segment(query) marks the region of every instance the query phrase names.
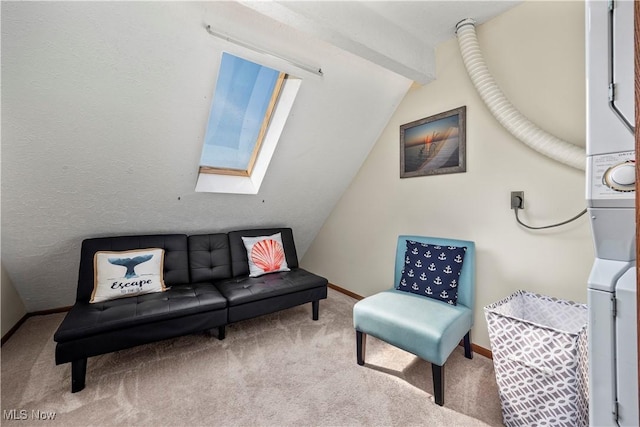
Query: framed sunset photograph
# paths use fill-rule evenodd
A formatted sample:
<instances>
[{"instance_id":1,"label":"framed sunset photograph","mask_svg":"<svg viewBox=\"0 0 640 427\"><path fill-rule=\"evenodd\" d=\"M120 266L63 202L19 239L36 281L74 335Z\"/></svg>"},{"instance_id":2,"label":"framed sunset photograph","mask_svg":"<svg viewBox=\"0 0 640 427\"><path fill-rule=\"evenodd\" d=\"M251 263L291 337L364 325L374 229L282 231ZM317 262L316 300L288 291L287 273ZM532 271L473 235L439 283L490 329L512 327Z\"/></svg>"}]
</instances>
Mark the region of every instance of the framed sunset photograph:
<instances>
[{"instance_id":1,"label":"framed sunset photograph","mask_svg":"<svg viewBox=\"0 0 640 427\"><path fill-rule=\"evenodd\" d=\"M466 105L458 108L412 122L400 126L400 178L404 178L431 175L466 172Z\"/></svg>"}]
</instances>

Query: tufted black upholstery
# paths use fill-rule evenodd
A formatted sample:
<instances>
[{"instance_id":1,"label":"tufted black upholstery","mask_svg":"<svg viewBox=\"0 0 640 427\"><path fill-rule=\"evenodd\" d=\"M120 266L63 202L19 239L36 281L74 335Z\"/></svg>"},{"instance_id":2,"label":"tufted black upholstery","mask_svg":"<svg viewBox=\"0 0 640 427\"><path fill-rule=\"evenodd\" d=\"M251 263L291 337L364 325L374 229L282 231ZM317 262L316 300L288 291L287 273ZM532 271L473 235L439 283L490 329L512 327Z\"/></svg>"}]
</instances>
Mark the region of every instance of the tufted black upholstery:
<instances>
[{"instance_id":1,"label":"tufted black upholstery","mask_svg":"<svg viewBox=\"0 0 640 427\"><path fill-rule=\"evenodd\" d=\"M236 322L310 302L314 302L314 319L317 319L317 301L327 298L327 279L316 275L300 268L295 268L288 272L279 272L268 274L255 278L246 276L233 278L216 283L217 287L228 302L228 309L229 323Z\"/></svg>"},{"instance_id":2,"label":"tufted black upholstery","mask_svg":"<svg viewBox=\"0 0 640 427\"><path fill-rule=\"evenodd\" d=\"M160 319L150 323L135 324L125 329L117 329L58 343L55 352L56 364L72 362L72 392L80 391L84 385L84 373L75 374L76 365L86 366L87 358L162 340L194 333L194 331L204 331L211 328L211 324L225 324L227 320L227 310L217 310L217 311L194 314L187 317Z\"/></svg>"},{"instance_id":3,"label":"tufted black upholstery","mask_svg":"<svg viewBox=\"0 0 640 427\"><path fill-rule=\"evenodd\" d=\"M299 267L296 249L291 228L263 228L256 229L233 231L228 233L231 273L232 278L215 281L216 286L228 302L228 322L232 323L303 304L309 302L313 303L313 318L317 320L318 300L327 298L327 279L313 274ZM256 278L248 277L249 272L247 252L241 237L267 236L277 233L281 233L287 264L291 271L266 274ZM203 266L224 264L222 252L213 257L211 263L202 262ZM210 276L202 276L207 280L211 280ZM196 236L201 240L205 236ZM192 267L192 276L196 275ZM202 246L206 245L203 241Z\"/></svg>"},{"instance_id":4,"label":"tufted black upholstery","mask_svg":"<svg viewBox=\"0 0 640 427\"><path fill-rule=\"evenodd\" d=\"M85 239L82 244L76 303L69 312L54 335L56 346L56 364L72 362L72 393L84 389L87 358L177 336L218 328L218 337L223 340L225 325L309 302L312 302L312 316L315 321L318 317L319 300L327 297L327 280L299 268L292 230L288 228L270 228L188 236L180 234L125 236ZM94 254L98 251L119 251L160 247L165 250L164 269L164 280L169 289L161 292L112 300L93 304L89 303L94 284ZM270 235L281 231L287 264L292 271L267 274L258 278L249 278L247 255L241 236Z\"/></svg>"},{"instance_id":5,"label":"tufted black upholstery","mask_svg":"<svg viewBox=\"0 0 640 427\"><path fill-rule=\"evenodd\" d=\"M193 235L188 237L189 255L189 264L191 276L193 282L210 282L216 280L225 279L231 276L231 262L229 248L229 240L227 234L217 234Z\"/></svg>"},{"instance_id":6,"label":"tufted black upholstery","mask_svg":"<svg viewBox=\"0 0 640 427\"><path fill-rule=\"evenodd\" d=\"M266 297L274 297L288 294L313 288L326 286L327 282L325 278L318 276L300 268L296 268L289 272L278 272L264 275L256 278L250 277L242 277L225 280L216 284L217 287L227 300L230 307L263 299Z\"/></svg>"},{"instance_id":7,"label":"tufted black upholstery","mask_svg":"<svg viewBox=\"0 0 640 427\"><path fill-rule=\"evenodd\" d=\"M169 286L189 283L189 272L187 238L185 234L167 234L163 235L124 236L87 239L82 242L79 276L77 294L77 301L86 302L90 300L94 285L94 269L93 262L94 254L99 251L120 251L136 249L160 248L165 250L164 271L164 283Z\"/></svg>"},{"instance_id":8,"label":"tufted black upholstery","mask_svg":"<svg viewBox=\"0 0 640 427\"><path fill-rule=\"evenodd\" d=\"M246 249L241 237L246 237L267 236L281 232L283 246L288 267L293 269L298 267L298 261L297 254L293 237L293 233L291 228L265 228L263 229L258 229L234 231L228 234L232 263L232 277L245 276L249 274L248 259Z\"/></svg>"},{"instance_id":9,"label":"tufted black upholstery","mask_svg":"<svg viewBox=\"0 0 640 427\"><path fill-rule=\"evenodd\" d=\"M63 321L53 338L58 342L62 342L76 339L109 331L128 328L132 326L199 313L226 309L226 300L212 284L191 284L175 286L164 292L154 293L96 303L76 303Z\"/></svg>"}]
</instances>

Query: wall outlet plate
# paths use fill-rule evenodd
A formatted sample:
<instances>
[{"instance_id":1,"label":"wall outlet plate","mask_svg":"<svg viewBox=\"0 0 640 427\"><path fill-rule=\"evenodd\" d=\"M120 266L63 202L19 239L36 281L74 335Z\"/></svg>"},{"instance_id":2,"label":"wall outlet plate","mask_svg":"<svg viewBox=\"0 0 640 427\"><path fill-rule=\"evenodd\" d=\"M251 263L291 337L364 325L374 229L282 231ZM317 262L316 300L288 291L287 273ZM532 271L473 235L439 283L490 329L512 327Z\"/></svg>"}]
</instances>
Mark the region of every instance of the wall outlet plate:
<instances>
[{"instance_id":1,"label":"wall outlet plate","mask_svg":"<svg viewBox=\"0 0 640 427\"><path fill-rule=\"evenodd\" d=\"M510 203L511 209L515 209L516 208L520 209L524 209L524 191L512 191L511 194L510 199Z\"/></svg>"}]
</instances>

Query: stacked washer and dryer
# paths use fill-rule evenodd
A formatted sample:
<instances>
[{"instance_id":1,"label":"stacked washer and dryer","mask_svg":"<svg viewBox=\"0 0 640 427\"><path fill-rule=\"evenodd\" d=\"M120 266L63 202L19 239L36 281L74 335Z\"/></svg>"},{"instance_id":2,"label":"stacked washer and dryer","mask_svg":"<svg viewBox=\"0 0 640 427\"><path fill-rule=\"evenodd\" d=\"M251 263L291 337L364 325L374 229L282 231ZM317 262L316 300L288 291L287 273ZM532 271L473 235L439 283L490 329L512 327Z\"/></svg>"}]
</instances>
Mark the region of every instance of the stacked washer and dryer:
<instances>
[{"instance_id":1,"label":"stacked washer and dryer","mask_svg":"<svg viewBox=\"0 0 640 427\"><path fill-rule=\"evenodd\" d=\"M589 333L589 380L590 396L589 420L591 426L637 426L640 420L638 405L638 363L637 340L635 206L634 69L634 54L638 54L634 42L633 27L634 1L607 1L597 0L586 2L587 122L587 161L586 176L588 209L592 228L596 258L588 281Z\"/></svg>"}]
</instances>

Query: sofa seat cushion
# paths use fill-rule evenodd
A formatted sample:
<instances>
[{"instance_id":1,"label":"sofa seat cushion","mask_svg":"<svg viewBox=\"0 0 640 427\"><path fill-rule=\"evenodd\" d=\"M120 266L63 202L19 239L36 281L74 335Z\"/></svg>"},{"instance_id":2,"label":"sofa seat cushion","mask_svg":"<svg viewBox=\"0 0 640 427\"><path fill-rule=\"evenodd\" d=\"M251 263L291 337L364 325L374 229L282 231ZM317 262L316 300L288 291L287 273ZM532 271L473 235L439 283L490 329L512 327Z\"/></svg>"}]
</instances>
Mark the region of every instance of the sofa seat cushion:
<instances>
[{"instance_id":1,"label":"sofa seat cushion","mask_svg":"<svg viewBox=\"0 0 640 427\"><path fill-rule=\"evenodd\" d=\"M216 285L222 294L228 301L230 307L278 296L324 286L327 286L327 279L316 275L300 268L295 268L290 271L271 273L258 277L252 277L244 276L217 282Z\"/></svg>"},{"instance_id":2,"label":"sofa seat cushion","mask_svg":"<svg viewBox=\"0 0 640 427\"><path fill-rule=\"evenodd\" d=\"M93 335L127 328L133 326L215 310L224 310L227 304L225 299L220 293L215 286L209 283L194 284L173 286L162 293L154 293L91 304L89 303L77 302L67 315L54 336L54 340L58 342L64 342L87 337Z\"/></svg>"}]
</instances>

